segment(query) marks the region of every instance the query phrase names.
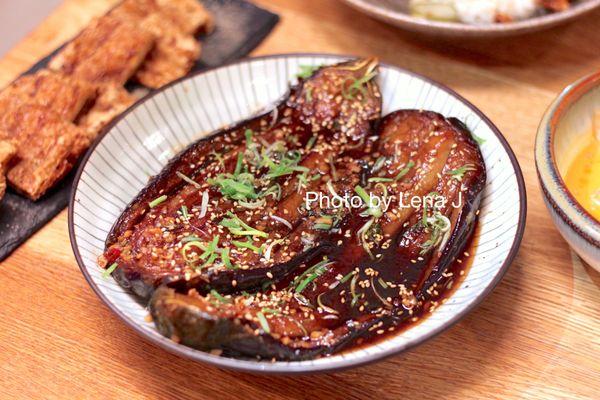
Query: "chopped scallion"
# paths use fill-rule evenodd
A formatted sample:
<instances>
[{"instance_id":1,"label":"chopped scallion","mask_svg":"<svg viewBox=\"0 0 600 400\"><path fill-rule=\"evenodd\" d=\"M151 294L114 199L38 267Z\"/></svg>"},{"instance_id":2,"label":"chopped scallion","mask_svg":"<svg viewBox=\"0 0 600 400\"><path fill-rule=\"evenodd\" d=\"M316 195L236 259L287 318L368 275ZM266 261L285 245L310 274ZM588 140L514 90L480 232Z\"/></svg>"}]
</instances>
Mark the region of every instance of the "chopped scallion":
<instances>
[{"instance_id":1,"label":"chopped scallion","mask_svg":"<svg viewBox=\"0 0 600 400\"><path fill-rule=\"evenodd\" d=\"M111 264L107 269L103 271L102 276L104 278L108 278L112 273L118 267L118 263L114 262L116 263Z\"/></svg>"},{"instance_id":2,"label":"chopped scallion","mask_svg":"<svg viewBox=\"0 0 600 400\"><path fill-rule=\"evenodd\" d=\"M263 331L268 334L269 332L270 334L270 328L267 320L263 312L258 312L256 315Z\"/></svg>"},{"instance_id":3,"label":"chopped scallion","mask_svg":"<svg viewBox=\"0 0 600 400\"><path fill-rule=\"evenodd\" d=\"M176 171L176 175L183 180L188 183L194 186L195 188L200 189L201 187L201 185L196 182L192 179L184 174L178 171Z\"/></svg>"},{"instance_id":4,"label":"chopped scallion","mask_svg":"<svg viewBox=\"0 0 600 400\"><path fill-rule=\"evenodd\" d=\"M159 205L168 199L167 195L163 195L159 197L150 202L149 203L149 207L152 208L153 208Z\"/></svg>"},{"instance_id":5,"label":"chopped scallion","mask_svg":"<svg viewBox=\"0 0 600 400\"><path fill-rule=\"evenodd\" d=\"M313 73L321 67L320 65L300 65L300 70L296 75L296 77L304 79L308 78L313 75Z\"/></svg>"},{"instance_id":6,"label":"chopped scallion","mask_svg":"<svg viewBox=\"0 0 600 400\"><path fill-rule=\"evenodd\" d=\"M394 179L395 180L397 181L404 177L406 175L407 175L411 168L414 167L415 164L411 159L402 170L398 173Z\"/></svg>"},{"instance_id":7,"label":"chopped scallion","mask_svg":"<svg viewBox=\"0 0 600 400\"><path fill-rule=\"evenodd\" d=\"M262 231L256 229L248 225L244 222L238 217L234 214L229 211L226 215L230 218L225 218L218 224L225 227L234 235L243 236L249 236L268 237L268 234Z\"/></svg>"},{"instance_id":8,"label":"chopped scallion","mask_svg":"<svg viewBox=\"0 0 600 400\"><path fill-rule=\"evenodd\" d=\"M188 211L187 206L185 206L185 205L181 207L181 211L182 217L183 217L185 221L189 221L189 215Z\"/></svg>"},{"instance_id":9,"label":"chopped scallion","mask_svg":"<svg viewBox=\"0 0 600 400\"><path fill-rule=\"evenodd\" d=\"M210 292L211 295L216 298L219 302L224 303L229 303L230 301L215 290L213 288Z\"/></svg>"},{"instance_id":10,"label":"chopped scallion","mask_svg":"<svg viewBox=\"0 0 600 400\"><path fill-rule=\"evenodd\" d=\"M252 244L252 241L249 237L246 242L237 241L233 240L232 243L235 246L239 248L246 248L251 250L258 254L262 254L262 247L258 247Z\"/></svg>"}]
</instances>

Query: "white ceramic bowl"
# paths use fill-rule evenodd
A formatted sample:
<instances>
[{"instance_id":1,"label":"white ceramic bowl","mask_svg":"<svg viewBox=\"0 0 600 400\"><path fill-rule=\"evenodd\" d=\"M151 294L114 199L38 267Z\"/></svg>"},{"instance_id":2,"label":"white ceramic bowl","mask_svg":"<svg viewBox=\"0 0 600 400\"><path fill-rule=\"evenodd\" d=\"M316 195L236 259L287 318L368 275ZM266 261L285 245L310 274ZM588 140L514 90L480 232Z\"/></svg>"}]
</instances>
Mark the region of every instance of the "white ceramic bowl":
<instances>
[{"instance_id":1,"label":"white ceramic bowl","mask_svg":"<svg viewBox=\"0 0 600 400\"><path fill-rule=\"evenodd\" d=\"M571 8L565 11L548 14L514 22L479 25L472 25L455 22L436 21L415 17L409 14L408 7L409 0L341 0L349 5L375 18L404 29L431 36L439 36L451 38L490 38L517 35L547 29L573 20L591 11L600 7L600 0L579 0L574 3Z\"/></svg>"},{"instance_id":2,"label":"white ceramic bowl","mask_svg":"<svg viewBox=\"0 0 600 400\"><path fill-rule=\"evenodd\" d=\"M351 367L374 361L413 347L436 335L458 321L486 297L501 279L517 252L523 232L526 209L526 196L520 168L508 144L491 122L469 103L452 91L413 73L388 65L382 65L378 77L383 97L384 113L404 108L433 110L448 116L459 117L479 137L485 140L482 149L488 174L473 265L463 283L445 303L420 323L396 336L370 346L311 361L291 362L245 361L213 355L177 344L159 334L152 323L146 321L147 310L110 278L104 278L96 260L103 250L107 233L123 209L145 185L149 176L158 173L171 157L191 142L223 126L248 117L268 107L284 94L301 65L333 64L349 57L309 54L268 56L241 61L186 78L144 98L123 115L97 140L84 159L75 180L70 204L69 225L72 247L83 274L99 297L124 321L147 339L176 354L224 367L255 372L288 373L324 371Z\"/></svg>"},{"instance_id":3,"label":"white ceramic bowl","mask_svg":"<svg viewBox=\"0 0 600 400\"><path fill-rule=\"evenodd\" d=\"M600 222L596 220L580 205L567 188L561 176L565 174L572 157L570 148L578 135L584 134L591 129L592 117L600 108L600 72L584 78L566 88L549 107L541 122L536 139L535 156L537 171L545 202L555 224L564 238L579 255L590 265L600 271Z\"/></svg>"}]
</instances>

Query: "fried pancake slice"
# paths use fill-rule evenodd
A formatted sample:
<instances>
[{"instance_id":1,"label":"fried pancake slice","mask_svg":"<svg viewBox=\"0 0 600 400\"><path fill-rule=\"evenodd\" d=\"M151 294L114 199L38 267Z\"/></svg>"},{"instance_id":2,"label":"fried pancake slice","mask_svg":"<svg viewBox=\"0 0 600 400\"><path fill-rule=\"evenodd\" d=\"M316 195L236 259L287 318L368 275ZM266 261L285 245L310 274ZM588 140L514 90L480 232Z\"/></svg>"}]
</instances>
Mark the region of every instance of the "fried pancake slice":
<instances>
[{"instance_id":1,"label":"fried pancake slice","mask_svg":"<svg viewBox=\"0 0 600 400\"><path fill-rule=\"evenodd\" d=\"M17 150L15 142L9 139L0 139L0 200L3 198L6 190L6 178L5 174L8 164L15 155Z\"/></svg>"},{"instance_id":2,"label":"fried pancake slice","mask_svg":"<svg viewBox=\"0 0 600 400\"><path fill-rule=\"evenodd\" d=\"M89 111L78 120L77 125L86 130L91 141L101 132L103 128L107 125L116 117L122 113L136 101L136 98L126 91L123 87L114 85L106 85L99 88L99 94Z\"/></svg>"},{"instance_id":3,"label":"fried pancake slice","mask_svg":"<svg viewBox=\"0 0 600 400\"><path fill-rule=\"evenodd\" d=\"M98 84L114 84L123 85L136 71L154 44L154 36L149 32L132 23L107 15L93 21L72 41L58 54L49 62L49 69L75 75L81 79Z\"/></svg>"},{"instance_id":4,"label":"fried pancake slice","mask_svg":"<svg viewBox=\"0 0 600 400\"><path fill-rule=\"evenodd\" d=\"M21 105L26 104L33 104L47 107L68 121L73 121L84 106L96 96L96 92L93 86L81 80L44 69L33 74L21 77L11 84L0 93L0 108L5 113L10 112Z\"/></svg>"},{"instance_id":5,"label":"fried pancake slice","mask_svg":"<svg viewBox=\"0 0 600 400\"><path fill-rule=\"evenodd\" d=\"M179 29L177 25L164 17L161 13L153 13L148 16L141 22L140 26L152 33L156 36L156 44L146 60L137 72L135 76L138 81L145 86L152 88L158 88L177 79L186 75L192 68L195 62L200 57L200 43L191 35L185 33Z\"/></svg>"},{"instance_id":6,"label":"fried pancake slice","mask_svg":"<svg viewBox=\"0 0 600 400\"><path fill-rule=\"evenodd\" d=\"M56 113L45 107L37 105L22 105L12 112L0 115L0 129L6 131L8 137L16 142L17 152L17 161L8 171L7 177L10 185L33 200L37 200L50 188L70 171L78 157L89 145L89 140L84 130L63 119Z\"/></svg>"}]
</instances>

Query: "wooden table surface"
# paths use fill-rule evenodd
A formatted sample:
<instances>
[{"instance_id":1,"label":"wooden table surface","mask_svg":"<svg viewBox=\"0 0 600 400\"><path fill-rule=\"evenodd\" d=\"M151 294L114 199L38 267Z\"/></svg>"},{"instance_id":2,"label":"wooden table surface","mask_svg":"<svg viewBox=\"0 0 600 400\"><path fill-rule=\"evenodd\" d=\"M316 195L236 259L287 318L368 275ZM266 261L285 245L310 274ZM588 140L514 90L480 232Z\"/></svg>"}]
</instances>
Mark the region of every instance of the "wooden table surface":
<instances>
[{"instance_id":1,"label":"wooden table surface","mask_svg":"<svg viewBox=\"0 0 600 400\"><path fill-rule=\"evenodd\" d=\"M553 225L544 206L537 183L533 154L535 131L545 109L561 89L578 78L600 68L600 12L592 13L571 25L531 36L487 42L447 43L424 40L368 18L334 0L258 0L260 4L280 14L283 19L273 33L253 54L307 51L379 56L383 61L405 67L449 85L480 108L504 133L517 155L525 175L529 208L526 232L519 255L501 284L477 310L444 334L412 351L366 367L335 374L288 377L257 376L221 370L179 358L141 339L106 308L87 285L75 261L68 239L66 210L60 214L0 265L0 398L230 398L235 397L268 399L275 398L427 398L464 399L477 398L600 399L600 275L574 256ZM115 2L111 0L67 0L0 61L0 87L7 83L30 65L79 31L93 16L101 14Z\"/></svg>"}]
</instances>

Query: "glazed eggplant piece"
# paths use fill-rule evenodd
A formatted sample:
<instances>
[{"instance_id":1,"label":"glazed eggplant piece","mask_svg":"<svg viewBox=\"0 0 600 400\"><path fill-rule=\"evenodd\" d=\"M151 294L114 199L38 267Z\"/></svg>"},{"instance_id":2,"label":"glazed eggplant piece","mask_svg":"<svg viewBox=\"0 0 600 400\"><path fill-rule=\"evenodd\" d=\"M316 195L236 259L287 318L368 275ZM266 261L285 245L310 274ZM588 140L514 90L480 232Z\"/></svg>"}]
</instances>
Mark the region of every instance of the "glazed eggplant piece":
<instances>
[{"instance_id":1,"label":"glazed eggplant piece","mask_svg":"<svg viewBox=\"0 0 600 400\"><path fill-rule=\"evenodd\" d=\"M474 228L486 178L483 159L469 132L462 123L431 112L405 110L393 113L383 119L376 132L375 140L363 156L368 173L360 179L364 185L339 185L337 192L340 196L351 190L365 198L363 209L346 213L336 229L331 229L321 239L327 245L318 257L309 260L284 278L249 293L237 290L222 293L214 288L207 294L192 289L163 287L155 292L150 302L150 309L157 328L164 335L183 344L206 351L219 350L230 356L256 357L279 360L301 360L331 354L357 343L398 330L434 309L457 278L451 267L462 253ZM364 196L373 193L390 199L387 208L376 206ZM420 204L409 203L408 197L422 199Z\"/></svg>"},{"instance_id":2,"label":"glazed eggplant piece","mask_svg":"<svg viewBox=\"0 0 600 400\"><path fill-rule=\"evenodd\" d=\"M100 264L111 269L113 277L124 287L143 299L149 298L155 288L164 283L183 291L193 288L204 294L213 289L229 292L260 287L265 281L282 279L305 262L322 253L328 245L320 240L327 233L313 226L312 220L320 218L309 214L301 207L306 191L327 191L327 184L338 171L351 178L358 167L356 153L365 154L371 126L381 115L381 97L374 79L378 62L373 59L362 59L317 69L308 79L301 79L274 110L216 133L191 145L167 165L127 207L111 230ZM337 185L352 185L348 180L342 180Z\"/></svg>"}]
</instances>

